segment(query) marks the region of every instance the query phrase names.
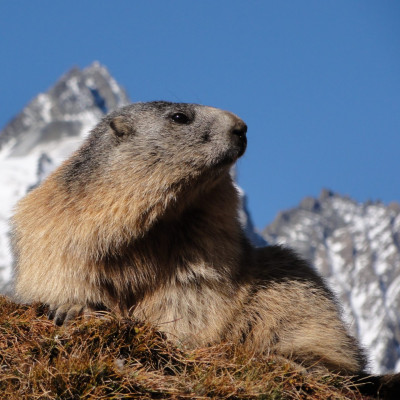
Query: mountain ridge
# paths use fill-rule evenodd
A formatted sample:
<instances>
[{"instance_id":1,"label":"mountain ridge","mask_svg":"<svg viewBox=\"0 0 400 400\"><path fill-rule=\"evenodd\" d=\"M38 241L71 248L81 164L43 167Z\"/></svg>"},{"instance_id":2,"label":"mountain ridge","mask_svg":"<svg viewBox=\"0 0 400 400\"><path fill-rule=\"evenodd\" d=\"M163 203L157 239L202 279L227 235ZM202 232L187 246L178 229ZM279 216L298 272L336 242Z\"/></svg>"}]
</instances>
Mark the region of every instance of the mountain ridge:
<instances>
[{"instance_id":1,"label":"mountain ridge","mask_svg":"<svg viewBox=\"0 0 400 400\"><path fill-rule=\"evenodd\" d=\"M318 198L305 197L297 207L280 213L274 221L263 230L262 235L270 243L280 243L295 249L298 253L310 261L334 290L343 308L344 316L351 328L351 333L358 337L371 356L371 369L386 372L400 369L400 317L398 312L400 305L400 205L394 202L386 206L380 202L357 203L349 197L341 196L329 190L323 190Z\"/></svg>"}]
</instances>

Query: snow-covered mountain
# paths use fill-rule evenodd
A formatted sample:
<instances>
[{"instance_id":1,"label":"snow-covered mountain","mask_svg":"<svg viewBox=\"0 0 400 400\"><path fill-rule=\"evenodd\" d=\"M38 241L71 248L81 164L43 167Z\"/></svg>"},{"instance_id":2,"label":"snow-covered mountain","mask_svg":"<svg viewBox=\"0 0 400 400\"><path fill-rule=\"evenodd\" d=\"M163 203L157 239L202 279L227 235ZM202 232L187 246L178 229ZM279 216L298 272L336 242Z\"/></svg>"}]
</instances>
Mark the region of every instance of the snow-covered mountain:
<instances>
[{"instance_id":1,"label":"snow-covered mountain","mask_svg":"<svg viewBox=\"0 0 400 400\"><path fill-rule=\"evenodd\" d=\"M45 93L41 93L26 106L0 133L0 168L2 172L0 178L0 292L5 292L10 285L12 259L9 244L9 219L14 205L28 190L36 185L76 149L93 126L107 113L130 102L124 90L110 75L105 67L96 62L83 70L75 68L66 74L51 88ZM255 232L251 219L246 208L246 197L239 187L243 206L239 215L240 220L248 233L249 238L257 245L265 244L263 238Z\"/></svg>"},{"instance_id":2,"label":"snow-covered mountain","mask_svg":"<svg viewBox=\"0 0 400 400\"><path fill-rule=\"evenodd\" d=\"M400 205L394 202L388 206L378 202L361 204L323 189L319 198L305 198L297 208L280 213L274 222L265 228L263 235L268 242L284 244L293 248L312 262L336 293L343 307L344 315L350 325L353 334L357 336L368 351L373 371L382 373L391 370L400 370Z\"/></svg>"}]
</instances>

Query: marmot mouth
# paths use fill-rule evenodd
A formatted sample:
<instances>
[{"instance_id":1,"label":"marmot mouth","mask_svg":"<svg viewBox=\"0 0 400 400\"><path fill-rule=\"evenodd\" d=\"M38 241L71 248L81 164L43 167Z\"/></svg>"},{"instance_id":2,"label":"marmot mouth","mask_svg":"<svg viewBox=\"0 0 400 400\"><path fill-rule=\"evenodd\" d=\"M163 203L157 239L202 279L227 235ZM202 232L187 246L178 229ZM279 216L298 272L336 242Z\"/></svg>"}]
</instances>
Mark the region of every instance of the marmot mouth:
<instances>
[{"instance_id":1,"label":"marmot mouth","mask_svg":"<svg viewBox=\"0 0 400 400\"><path fill-rule=\"evenodd\" d=\"M247 145L246 140L244 140L240 145L236 146L233 147L223 154L219 157L216 163L216 166L222 166L233 165L244 153L246 149Z\"/></svg>"}]
</instances>

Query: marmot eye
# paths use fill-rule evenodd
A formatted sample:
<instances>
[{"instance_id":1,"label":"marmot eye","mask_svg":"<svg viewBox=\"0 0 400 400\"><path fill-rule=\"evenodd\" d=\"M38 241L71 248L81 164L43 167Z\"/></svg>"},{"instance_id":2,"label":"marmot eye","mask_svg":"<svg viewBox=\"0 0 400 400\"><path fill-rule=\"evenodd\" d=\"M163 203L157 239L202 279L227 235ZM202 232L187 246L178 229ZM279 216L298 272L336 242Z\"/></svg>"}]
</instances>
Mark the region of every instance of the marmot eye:
<instances>
[{"instance_id":1,"label":"marmot eye","mask_svg":"<svg viewBox=\"0 0 400 400\"><path fill-rule=\"evenodd\" d=\"M188 124L190 121L189 117L185 114L180 112L176 113L175 113L170 116L171 120L175 122L175 123L182 124Z\"/></svg>"}]
</instances>

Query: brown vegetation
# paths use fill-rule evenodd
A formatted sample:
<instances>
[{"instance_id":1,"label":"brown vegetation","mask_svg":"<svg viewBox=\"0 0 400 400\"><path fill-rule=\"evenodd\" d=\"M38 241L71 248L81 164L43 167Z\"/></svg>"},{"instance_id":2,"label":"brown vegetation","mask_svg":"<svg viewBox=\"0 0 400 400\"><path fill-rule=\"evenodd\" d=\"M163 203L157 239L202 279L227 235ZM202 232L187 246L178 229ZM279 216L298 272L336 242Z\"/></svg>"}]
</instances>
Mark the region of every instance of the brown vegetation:
<instances>
[{"instance_id":1,"label":"brown vegetation","mask_svg":"<svg viewBox=\"0 0 400 400\"><path fill-rule=\"evenodd\" d=\"M364 399L348 379L334 375L303 374L288 363L272 357L251 357L226 344L189 351L177 348L152 327L131 319L119 319L107 313L102 317L76 321L65 327L57 327L43 315L43 306L21 306L0 296L0 387L1 399L117 399L126 398L155 399L321 399Z\"/></svg>"}]
</instances>

